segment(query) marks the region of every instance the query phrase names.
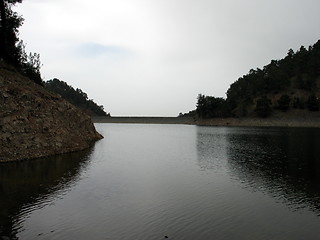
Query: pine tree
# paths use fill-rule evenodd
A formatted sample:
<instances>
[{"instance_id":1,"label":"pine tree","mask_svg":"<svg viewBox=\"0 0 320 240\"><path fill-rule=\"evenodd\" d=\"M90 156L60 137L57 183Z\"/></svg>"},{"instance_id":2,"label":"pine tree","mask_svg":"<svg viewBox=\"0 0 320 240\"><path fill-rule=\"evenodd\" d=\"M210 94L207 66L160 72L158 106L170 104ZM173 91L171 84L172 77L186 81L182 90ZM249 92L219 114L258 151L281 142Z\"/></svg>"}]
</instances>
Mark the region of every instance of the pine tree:
<instances>
[{"instance_id":1,"label":"pine tree","mask_svg":"<svg viewBox=\"0 0 320 240\"><path fill-rule=\"evenodd\" d=\"M13 65L18 66L20 62L21 58L21 49L17 44L19 40L18 35L18 28L23 24L23 18L16 13L17 12L12 11L12 6L17 3L21 3L23 0L0 0L0 18L1 16L0 23L0 58Z\"/></svg>"}]
</instances>

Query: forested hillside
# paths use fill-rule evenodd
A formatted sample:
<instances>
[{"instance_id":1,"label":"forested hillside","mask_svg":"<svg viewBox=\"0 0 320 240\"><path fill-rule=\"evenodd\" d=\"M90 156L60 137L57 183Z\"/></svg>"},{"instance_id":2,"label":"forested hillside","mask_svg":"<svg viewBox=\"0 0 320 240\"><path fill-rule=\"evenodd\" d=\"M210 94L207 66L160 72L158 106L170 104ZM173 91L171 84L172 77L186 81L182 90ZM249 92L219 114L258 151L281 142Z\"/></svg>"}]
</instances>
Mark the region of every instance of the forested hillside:
<instances>
[{"instance_id":1,"label":"forested hillside","mask_svg":"<svg viewBox=\"0 0 320 240\"><path fill-rule=\"evenodd\" d=\"M19 39L19 28L23 23L24 19L17 12L13 11L13 6L18 3L22 3L22 0L0 0L0 64L5 65L12 66L21 74L27 77L39 85L44 85L44 83L41 77L40 69L41 67L40 54L36 53L27 53L25 49L25 45L21 39ZM46 83L45 82L45 87L57 93L74 105L79 107L89 114L97 116L107 116L106 112L103 110L103 106L99 106L90 99L88 99L87 94L79 89L75 89L63 82L55 79Z\"/></svg>"},{"instance_id":2,"label":"forested hillside","mask_svg":"<svg viewBox=\"0 0 320 240\"><path fill-rule=\"evenodd\" d=\"M232 84L227 91L227 97L226 99L207 96L199 94L197 101L197 112L198 116L204 118L237 116L235 117L254 116L266 117L277 111L288 112L293 109L298 109L308 111L319 111L320 103L320 40L317 43L307 49L303 46L296 52L290 49L286 57L280 60L273 60L261 69L251 69L249 73L240 78Z\"/></svg>"},{"instance_id":3,"label":"forested hillside","mask_svg":"<svg viewBox=\"0 0 320 240\"><path fill-rule=\"evenodd\" d=\"M69 85L65 82L55 78L46 82L45 82L44 86L51 91L52 91L58 94L63 98L72 104L80 108L92 116L110 116L110 114L107 114L104 110L104 108L101 104L100 106L96 104L93 100L88 98L87 94L80 89L75 89L71 86Z\"/></svg>"}]
</instances>

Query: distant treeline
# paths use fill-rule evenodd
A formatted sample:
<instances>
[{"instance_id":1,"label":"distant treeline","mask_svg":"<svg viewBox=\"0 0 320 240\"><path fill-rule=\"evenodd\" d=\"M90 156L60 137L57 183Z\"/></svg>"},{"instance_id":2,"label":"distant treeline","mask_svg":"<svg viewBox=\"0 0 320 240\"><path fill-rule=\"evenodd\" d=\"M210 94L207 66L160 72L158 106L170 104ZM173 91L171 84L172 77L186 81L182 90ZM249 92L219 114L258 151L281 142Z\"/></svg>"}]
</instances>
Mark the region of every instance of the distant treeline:
<instances>
[{"instance_id":1,"label":"distant treeline","mask_svg":"<svg viewBox=\"0 0 320 240\"><path fill-rule=\"evenodd\" d=\"M72 104L80 108L87 113L92 116L110 116L110 113L107 114L104 110L104 107L101 105L97 105L92 99L88 99L88 98L87 94L80 89L75 89L71 86L69 85L65 82L55 78L44 83L45 88L49 89L49 90L58 94L63 98Z\"/></svg>"},{"instance_id":2,"label":"distant treeline","mask_svg":"<svg viewBox=\"0 0 320 240\"><path fill-rule=\"evenodd\" d=\"M197 100L196 111L190 111L190 113L184 115L196 115L202 118L227 117L243 117L254 113L261 117L266 117L270 115L273 110L287 111L292 108L301 109L307 109L311 111L319 111L320 103L320 39L317 43L307 49L303 46L296 52L290 49L286 57L280 60L272 60L271 63L263 67L263 69L252 69L245 75L230 85L227 91L227 99L199 94Z\"/></svg>"}]
</instances>

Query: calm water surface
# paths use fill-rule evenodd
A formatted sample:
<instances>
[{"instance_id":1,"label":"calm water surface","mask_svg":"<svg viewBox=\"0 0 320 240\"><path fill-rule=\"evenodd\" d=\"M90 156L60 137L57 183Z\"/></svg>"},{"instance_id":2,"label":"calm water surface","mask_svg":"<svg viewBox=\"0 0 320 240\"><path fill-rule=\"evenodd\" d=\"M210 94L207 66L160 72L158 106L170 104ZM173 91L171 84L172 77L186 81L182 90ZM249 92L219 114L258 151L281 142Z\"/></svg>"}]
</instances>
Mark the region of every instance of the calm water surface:
<instances>
[{"instance_id":1,"label":"calm water surface","mask_svg":"<svg viewBox=\"0 0 320 240\"><path fill-rule=\"evenodd\" d=\"M150 125L96 124L97 130L106 137L97 143L93 148L83 152L20 163L0 165L0 235L0 239L88 239L92 240L99 239L164 239L165 235L172 239L311 239L317 239L320 235L320 129L280 128L243 128L203 127L179 125Z\"/></svg>"}]
</instances>

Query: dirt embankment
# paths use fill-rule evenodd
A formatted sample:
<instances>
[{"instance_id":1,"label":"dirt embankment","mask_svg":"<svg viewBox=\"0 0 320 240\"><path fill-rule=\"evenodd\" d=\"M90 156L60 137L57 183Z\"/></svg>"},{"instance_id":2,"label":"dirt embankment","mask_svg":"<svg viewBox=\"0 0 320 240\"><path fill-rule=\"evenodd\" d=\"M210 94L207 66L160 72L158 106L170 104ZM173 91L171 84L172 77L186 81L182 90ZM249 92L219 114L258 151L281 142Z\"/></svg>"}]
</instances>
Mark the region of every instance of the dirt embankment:
<instances>
[{"instance_id":1,"label":"dirt embankment","mask_svg":"<svg viewBox=\"0 0 320 240\"><path fill-rule=\"evenodd\" d=\"M45 89L19 74L11 67L4 65L0 65L0 162L4 162L36 158L63 153L81 150L90 147L94 142L102 137L95 129L90 117L67 102L57 95L49 92Z\"/></svg>"}]
</instances>

